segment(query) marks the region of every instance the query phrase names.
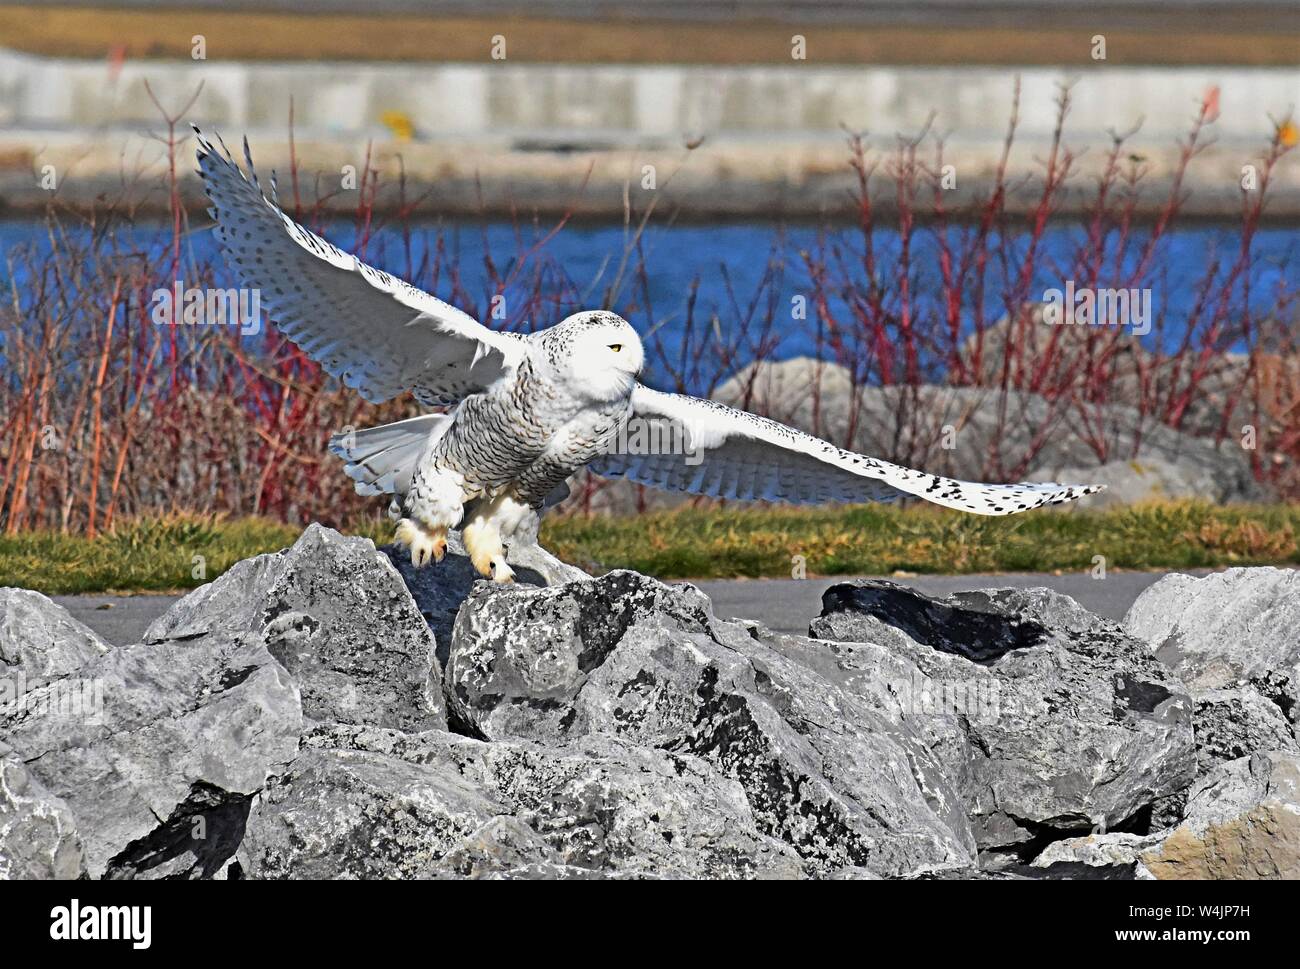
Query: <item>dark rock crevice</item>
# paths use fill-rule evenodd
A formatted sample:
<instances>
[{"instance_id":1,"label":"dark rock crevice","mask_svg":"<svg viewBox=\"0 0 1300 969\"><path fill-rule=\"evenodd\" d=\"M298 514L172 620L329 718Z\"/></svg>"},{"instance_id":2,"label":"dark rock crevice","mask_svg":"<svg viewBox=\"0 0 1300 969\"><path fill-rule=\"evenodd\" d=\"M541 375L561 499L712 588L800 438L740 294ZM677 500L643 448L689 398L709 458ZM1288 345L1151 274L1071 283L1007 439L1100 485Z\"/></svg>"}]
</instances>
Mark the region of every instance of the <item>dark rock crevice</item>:
<instances>
[{"instance_id":1,"label":"dark rock crevice","mask_svg":"<svg viewBox=\"0 0 1300 969\"><path fill-rule=\"evenodd\" d=\"M233 857L242 842L253 796L244 794L233 794L202 782L195 782L189 794L156 829L146 836L130 843L108 862L103 877L107 879L131 879L147 874L168 879L210 879L217 876Z\"/></svg>"},{"instance_id":2,"label":"dark rock crevice","mask_svg":"<svg viewBox=\"0 0 1300 969\"><path fill-rule=\"evenodd\" d=\"M856 618L869 616L898 630L913 640L932 649L961 656L975 662L991 664L1011 650L1033 648L1045 640L1048 631L1043 625L1021 616L1009 615L994 608L974 608L924 595L905 586L883 580L833 586L823 594L823 628L831 615L848 612Z\"/></svg>"}]
</instances>

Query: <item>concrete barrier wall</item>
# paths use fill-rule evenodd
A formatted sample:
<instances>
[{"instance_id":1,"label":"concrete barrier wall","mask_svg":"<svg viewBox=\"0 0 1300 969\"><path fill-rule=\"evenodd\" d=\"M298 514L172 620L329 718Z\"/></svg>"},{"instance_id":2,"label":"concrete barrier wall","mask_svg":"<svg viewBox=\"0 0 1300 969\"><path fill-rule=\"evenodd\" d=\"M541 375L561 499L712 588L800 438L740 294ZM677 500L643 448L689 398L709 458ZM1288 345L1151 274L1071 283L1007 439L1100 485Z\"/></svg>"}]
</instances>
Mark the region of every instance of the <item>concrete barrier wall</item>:
<instances>
[{"instance_id":1,"label":"concrete barrier wall","mask_svg":"<svg viewBox=\"0 0 1300 969\"><path fill-rule=\"evenodd\" d=\"M840 137L840 125L886 133L914 131L935 111L939 129L970 139L1000 138L1006 124L1014 72L1003 68L859 68L807 65L742 67L467 64L276 64L205 61L128 62L115 74L106 63L48 59L0 51L0 124L9 128L96 129L153 124L157 115L143 88L146 80L170 100L181 100L201 82L205 87L193 114L225 127L282 129L292 96L299 129L308 136L353 136L382 129L379 116L387 110L409 113L422 137L528 136L572 132L625 139L675 137L683 132L741 136ZM1058 84L1076 80L1070 129L1094 138L1143 120L1143 139L1163 139L1183 133L1201 95L1213 84L1221 88L1220 136L1253 140L1269 131L1268 114L1280 117L1300 103L1300 69L1098 67L1081 73L1036 67L1022 69L1022 133L1032 138L1050 134Z\"/></svg>"},{"instance_id":2,"label":"concrete barrier wall","mask_svg":"<svg viewBox=\"0 0 1300 969\"><path fill-rule=\"evenodd\" d=\"M947 137L946 159L957 165L972 189L988 178L997 161L1010 112L1015 72L1000 68L858 68L803 65L753 67L359 63L128 62L114 73L106 63L42 58L0 51L0 144L12 160L26 152L32 162L77 160L79 176L116 175L126 156L157 159L159 148L143 134L158 127L158 114L145 89L146 79L165 105L180 106L202 82L202 92L188 117L230 135L248 134L263 161L283 166L290 100L300 145L314 145L312 162L329 167L355 162L371 139L380 165L400 155L413 178L471 179L480 174L525 184L525 202L551 182L571 184L594 161L596 186L636 176L639 161L673 163L684 138L707 136L706 148L679 189L721 198L709 185L728 180L741 211L747 182L759 186L754 207L771 204L773 179L798 190L780 192L784 209L820 211L843 191L844 128L867 131L886 148L897 133L916 133L934 113L933 130ZM1102 67L1077 73L1036 67L1019 71L1022 93L1013 175L1034 171L1054 125L1060 84L1075 82L1066 140L1085 153L1081 170L1095 169L1109 145L1109 132L1143 126L1132 142L1157 186L1177 161L1177 146L1207 89L1218 87L1220 115L1214 127L1215 146L1194 166L1191 186L1211 210L1233 208L1242 165L1256 159L1278 120L1300 103L1300 69ZM1283 206L1300 191L1300 167L1291 158L1282 168L1274 187ZM400 144L383 119L391 111L409 118L415 136ZM3 180L11 203L22 182L11 175ZM820 179L822 187L800 194L809 182Z\"/></svg>"}]
</instances>

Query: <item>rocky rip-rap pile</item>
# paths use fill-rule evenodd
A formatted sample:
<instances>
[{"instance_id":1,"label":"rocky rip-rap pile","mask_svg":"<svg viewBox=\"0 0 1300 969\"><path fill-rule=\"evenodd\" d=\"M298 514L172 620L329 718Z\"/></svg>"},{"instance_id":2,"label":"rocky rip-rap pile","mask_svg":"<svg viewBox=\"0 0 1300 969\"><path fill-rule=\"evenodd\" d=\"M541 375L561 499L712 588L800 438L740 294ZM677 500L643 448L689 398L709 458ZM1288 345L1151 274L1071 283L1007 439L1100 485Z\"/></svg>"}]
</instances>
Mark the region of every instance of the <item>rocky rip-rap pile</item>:
<instances>
[{"instance_id":1,"label":"rocky rip-rap pile","mask_svg":"<svg viewBox=\"0 0 1300 969\"><path fill-rule=\"evenodd\" d=\"M699 590L621 570L593 579L557 562L518 565L515 586L481 583L457 546L437 569L413 570L404 554L312 525L290 549L246 560L178 602L133 645L111 646L36 591L0 590L0 679L23 686L0 710L0 878L1300 878L1300 576L1284 569L1236 569L1202 578L1173 575L1155 584L1116 625L1047 590L978 591L935 600L888 581L853 581L830 588L807 636L779 635L753 622L720 620Z\"/></svg>"}]
</instances>

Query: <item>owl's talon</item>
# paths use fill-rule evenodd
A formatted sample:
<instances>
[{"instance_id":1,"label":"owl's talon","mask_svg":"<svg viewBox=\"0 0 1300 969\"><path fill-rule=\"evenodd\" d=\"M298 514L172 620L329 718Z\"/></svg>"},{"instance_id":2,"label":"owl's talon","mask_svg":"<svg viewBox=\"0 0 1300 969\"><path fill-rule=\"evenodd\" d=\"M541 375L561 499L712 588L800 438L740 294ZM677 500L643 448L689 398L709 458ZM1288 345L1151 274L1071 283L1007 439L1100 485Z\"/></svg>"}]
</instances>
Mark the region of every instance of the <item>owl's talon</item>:
<instances>
[{"instance_id":1,"label":"owl's talon","mask_svg":"<svg viewBox=\"0 0 1300 969\"><path fill-rule=\"evenodd\" d=\"M412 565L417 569L422 568L432 561L440 562L445 556L447 545L445 528L424 529L418 522L404 518L399 521L394 537L395 542L408 548Z\"/></svg>"},{"instance_id":2,"label":"owl's talon","mask_svg":"<svg viewBox=\"0 0 1300 969\"><path fill-rule=\"evenodd\" d=\"M494 558L489 564L492 580L499 584L509 584L514 582L515 574L506 562L501 558Z\"/></svg>"}]
</instances>

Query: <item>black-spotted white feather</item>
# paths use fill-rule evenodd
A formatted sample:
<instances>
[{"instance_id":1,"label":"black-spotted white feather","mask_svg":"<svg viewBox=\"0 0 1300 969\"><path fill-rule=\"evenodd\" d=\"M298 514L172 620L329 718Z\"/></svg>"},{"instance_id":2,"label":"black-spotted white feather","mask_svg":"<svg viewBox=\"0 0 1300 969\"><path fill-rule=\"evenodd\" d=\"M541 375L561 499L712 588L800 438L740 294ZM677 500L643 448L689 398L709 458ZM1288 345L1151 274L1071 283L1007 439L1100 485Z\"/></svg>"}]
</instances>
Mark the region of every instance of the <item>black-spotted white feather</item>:
<instances>
[{"instance_id":1,"label":"black-spotted white feather","mask_svg":"<svg viewBox=\"0 0 1300 969\"><path fill-rule=\"evenodd\" d=\"M657 448L655 453L635 453L641 449L626 446L602 455L588 466L602 476L622 477L657 488L723 498L778 501L798 504L888 502L907 495L980 515L1007 515L1050 504L1064 503L1101 490L1100 486L1072 486L1050 483L985 484L962 481L917 471L843 449L785 425L709 400L660 392L639 385L633 390L630 421L645 422L638 435L625 435L624 440L675 441L678 446ZM767 474L750 473L757 468L768 468Z\"/></svg>"}]
</instances>

